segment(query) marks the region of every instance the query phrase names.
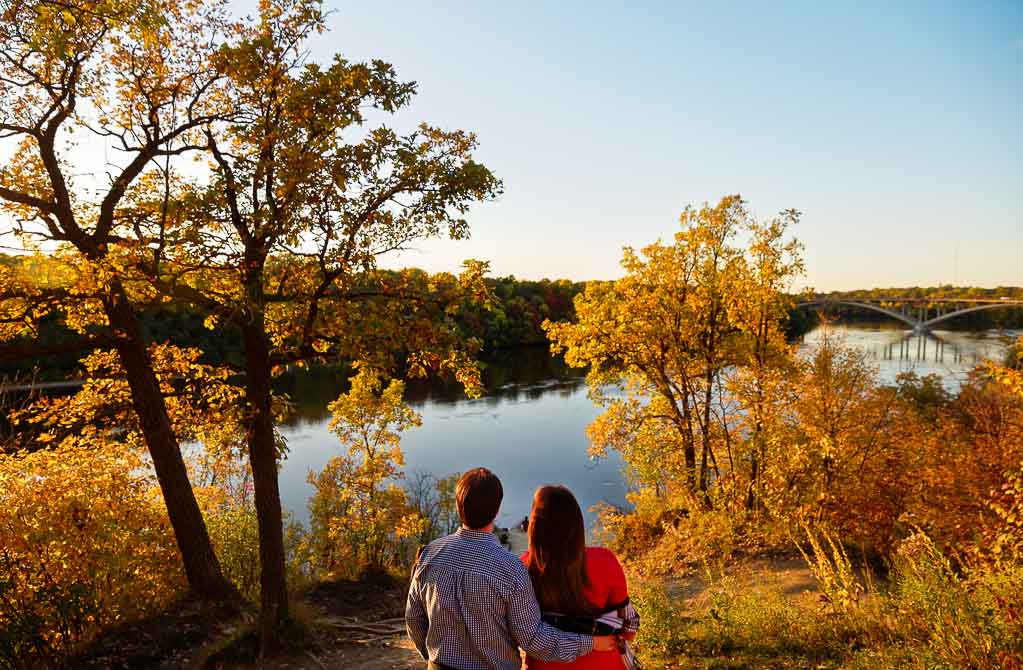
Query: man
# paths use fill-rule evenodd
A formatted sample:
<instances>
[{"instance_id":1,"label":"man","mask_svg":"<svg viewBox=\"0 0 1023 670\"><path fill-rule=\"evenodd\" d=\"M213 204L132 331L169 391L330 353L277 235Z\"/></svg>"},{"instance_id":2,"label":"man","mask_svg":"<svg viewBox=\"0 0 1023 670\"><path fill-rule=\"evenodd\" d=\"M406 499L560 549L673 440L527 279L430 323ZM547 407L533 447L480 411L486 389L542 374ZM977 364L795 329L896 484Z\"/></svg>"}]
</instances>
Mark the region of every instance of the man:
<instances>
[{"instance_id":1,"label":"man","mask_svg":"<svg viewBox=\"0 0 1023 670\"><path fill-rule=\"evenodd\" d=\"M521 663L518 646L537 659L568 662L593 650L608 651L618 648L614 636L593 637L560 631L543 622L527 570L519 559L501 547L491 530L504 495L500 480L486 468L476 468L465 473L456 486L456 504L462 527L454 533L430 543L422 552L413 571L405 615L408 634L431 670L519 670Z\"/></svg>"}]
</instances>

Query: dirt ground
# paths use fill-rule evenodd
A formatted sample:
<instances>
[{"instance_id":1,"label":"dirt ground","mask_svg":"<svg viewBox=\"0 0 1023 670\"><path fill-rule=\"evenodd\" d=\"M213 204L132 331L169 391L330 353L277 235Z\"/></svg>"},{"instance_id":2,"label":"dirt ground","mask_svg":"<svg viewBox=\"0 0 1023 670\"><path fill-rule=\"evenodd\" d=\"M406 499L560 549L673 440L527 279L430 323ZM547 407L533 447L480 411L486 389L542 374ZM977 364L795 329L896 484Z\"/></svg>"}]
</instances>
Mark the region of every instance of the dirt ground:
<instances>
[{"instance_id":1,"label":"dirt ground","mask_svg":"<svg viewBox=\"0 0 1023 670\"><path fill-rule=\"evenodd\" d=\"M759 557L734 561L724 568L723 574L754 590L770 587L794 598L816 597L818 589L812 573L803 558L797 554L785 556ZM723 575L711 567L711 575L704 570L694 570L686 576L670 580L672 596L682 600L686 600L695 605L701 604L705 598L707 588L712 580L720 579Z\"/></svg>"},{"instance_id":2,"label":"dirt ground","mask_svg":"<svg viewBox=\"0 0 1023 670\"><path fill-rule=\"evenodd\" d=\"M300 648L265 663L238 661L219 651L248 624L244 619L202 611L196 604L186 602L159 616L112 632L96 642L86 654L72 661L72 667L124 670L187 668L213 668L225 670L422 670L426 666L404 632L403 618L406 584L337 581L318 584L302 596L295 613L305 622L310 634ZM723 573L755 590L769 586L799 599L819 597L812 574L800 556L743 559L727 566ZM722 577L697 570L690 575L672 580L671 594L696 609L704 605L710 580Z\"/></svg>"},{"instance_id":3,"label":"dirt ground","mask_svg":"<svg viewBox=\"0 0 1023 670\"><path fill-rule=\"evenodd\" d=\"M252 627L251 615L236 615L203 610L197 603L185 600L157 616L111 631L69 662L70 667L111 670L210 668L229 670L318 670L331 669L360 670L421 670L425 665L405 635L403 619L406 585L400 583L382 584L339 581L319 584L303 595L295 608L295 616L306 624L309 633L300 648L263 663L241 662L228 643Z\"/></svg>"},{"instance_id":4,"label":"dirt ground","mask_svg":"<svg viewBox=\"0 0 1023 670\"><path fill-rule=\"evenodd\" d=\"M321 670L325 668L334 668L350 670L423 670L425 664L408 640L398 639L386 646L376 647L341 646L317 659L318 663L307 666L311 670Z\"/></svg>"},{"instance_id":5,"label":"dirt ground","mask_svg":"<svg viewBox=\"0 0 1023 670\"><path fill-rule=\"evenodd\" d=\"M426 665L404 633L403 620L406 588L404 584L380 586L349 582L322 583L308 594L306 600L314 609L318 622L316 627L319 652L304 652L311 665L288 665L289 668L370 670L422 670ZM354 628L363 624L374 630L397 631L390 635L376 635ZM299 655L294 661L304 661L303 656Z\"/></svg>"}]
</instances>

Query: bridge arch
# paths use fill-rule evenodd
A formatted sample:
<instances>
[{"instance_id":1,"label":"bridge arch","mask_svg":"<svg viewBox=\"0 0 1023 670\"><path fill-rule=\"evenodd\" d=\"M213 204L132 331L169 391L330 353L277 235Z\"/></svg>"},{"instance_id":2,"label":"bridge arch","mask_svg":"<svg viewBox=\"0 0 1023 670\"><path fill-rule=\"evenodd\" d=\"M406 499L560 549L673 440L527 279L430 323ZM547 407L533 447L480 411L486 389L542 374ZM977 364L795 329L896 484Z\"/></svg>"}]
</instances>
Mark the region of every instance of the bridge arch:
<instances>
[{"instance_id":1,"label":"bridge arch","mask_svg":"<svg viewBox=\"0 0 1023 670\"><path fill-rule=\"evenodd\" d=\"M875 304L845 300L812 300L798 303L796 308L815 306L842 305L862 308L880 313L907 324L911 329L916 329L921 325L919 321L914 318L901 313Z\"/></svg>"},{"instance_id":2,"label":"bridge arch","mask_svg":"<svg viewBox=\"0 0 1023 670\"><path fill-rule=\"evenodd\" d=\"M1023 302L1015 301L1005 301L996 303L989 303L961 309L924 321L918 326L922 330L927 330L938 324L965 314L981 311L1000 308L1011 307L1023 307Z\"/></svg>"}]
</instances>

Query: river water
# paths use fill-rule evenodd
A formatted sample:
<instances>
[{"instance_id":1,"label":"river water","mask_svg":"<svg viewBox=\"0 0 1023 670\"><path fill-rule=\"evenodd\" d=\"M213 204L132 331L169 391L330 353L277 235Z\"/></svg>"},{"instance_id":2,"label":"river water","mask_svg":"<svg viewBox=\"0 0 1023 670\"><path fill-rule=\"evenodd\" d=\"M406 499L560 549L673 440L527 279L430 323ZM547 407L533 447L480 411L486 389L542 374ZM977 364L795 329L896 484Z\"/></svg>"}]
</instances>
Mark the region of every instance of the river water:
<instances>
[{"instance_id":1,"label":"river water","mask_svg":"<svg viewBox=\"0 0 1023 670\"><path fill-rule=\"evenodd\" d=\"M497 525L511 526L528 513L533 491L545 483L563 483L573 491L585 511L601 501L621 506L625 501L626 485L621 474L622 462L616 454L595 463L587 457L586 427L600 412L588 398L586 384L579 371L570 370L552 359L542 347L511 352L489 366L485 375L489 394L477 400L466 399L455 389L429 386L409 387L407 400L422 417L423 424L402 437L407 473L427 472L439 477L477 466L488 467L500 477L506 494ZM861 348L878 368L881 380L892 382L901 371L940 375L948 389L955 390L970 369L985 359L1003 361L1007 345L1004 333L938 331L926 337L875 324L829 325L830 333L849 345ZM283 502L300 521L307 522L306 502L313 491L306 478L310 470L319 471L330 458L342 452L339 443L327 429L329 417L325 406L342 390L342 382L331 373L319 372L294 377L286 389L296 404L297 412L282 430L291 449L279 476ZM807 351L828 332L824 326L804 336ZM587 525L592 527L596 515L586 512Z\"/></svg>"},{"instance_id":2,"label":"river water","mask_svg":"<svg viewBox=\"0 0 1023 670\"><path fill-rule=\"evenodd\" d=\"M402 435L406 473L425 472L441 477L477 466L488 467L501 478L505 494L497 524L511 527L529 512L532 494L538 486L549 483L563 483L574 492L584 510L601 501L623 505L626 489L621 473L622 461L615 455L595 463L588 458L585 428L600 412L589 399L581 372L564 368L541 347L515 351L490 364L484 374L489 392L480 399L467 399L455 389L411 386L406 395L411 406L422 416L422 425ZM307 479L308 471L321 469L330 458L342 452L337 439L326 429L330 418L324 407L339 393L340 382L327 373L297 377L289 390L299 412L282 430L289 444L289 454L279 475L283 503L304 523L307 519L306 502L313 490ZM587 513L589 525L596 515Z\"/></svg>"},{"instance_id":3,"label":"river water","mask_svg":"<svg viewBox=\"0 0 1023 670\"><path fill-rule=\"evenodd\" d=\"M901 372L913 372L921 376L935 374L939 376L948 390L955 392L971 370L988 359L1003 364L1010 342L1020 334L1012 331L952 331L938 330L925 334L916 334L889 323L871 324L836 324L818 327L803 338L804 351L809 351L828 334L845 344L860 349L877 368L880 379L886 383L892 383Z\"/></svg>"}]
</instances>

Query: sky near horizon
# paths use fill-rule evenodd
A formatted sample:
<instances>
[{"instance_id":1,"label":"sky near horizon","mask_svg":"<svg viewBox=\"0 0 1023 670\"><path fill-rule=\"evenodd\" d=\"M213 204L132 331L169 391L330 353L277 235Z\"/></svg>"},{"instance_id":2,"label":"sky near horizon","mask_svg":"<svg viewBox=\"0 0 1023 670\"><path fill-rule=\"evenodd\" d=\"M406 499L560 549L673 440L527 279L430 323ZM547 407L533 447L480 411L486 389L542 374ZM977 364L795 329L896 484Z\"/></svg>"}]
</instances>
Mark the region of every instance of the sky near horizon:
<instances>
[{"instance_id":1,"label":"sky near horizon","mask_svg":"<svg viewBox=\"0 0 1023 670\"><path fill-rule=\"evenodd\" d=\"M381 59L394 63L400 77L419 82L419 95L390 125L406 129L421 121L477 132L481 145L476 157L504 180L504 195L470 210L471 241L425 241L398 261L433 271L456 270L462 258L491 260L493 274L533 278L601 279L618 277L621 248L671 238L683 207L740 192L761 218L791 207L804 212L796 233L805 245L807 284L821 290L955 283L980 286L1023 285L1023 2L949 3L563 3L349 2L327 1L330 31L316 40L311 57L323 61L337 51L350 60Z\"/></svg>"}]
</instances>

